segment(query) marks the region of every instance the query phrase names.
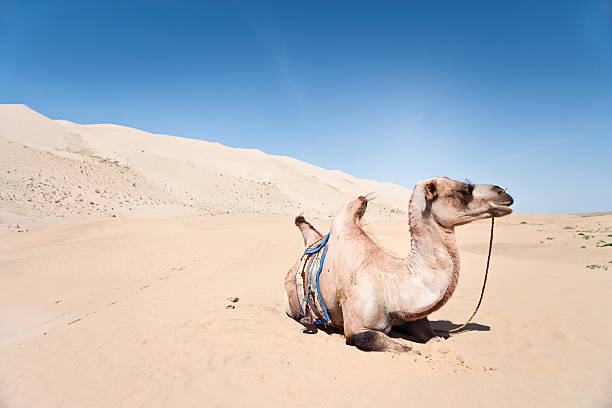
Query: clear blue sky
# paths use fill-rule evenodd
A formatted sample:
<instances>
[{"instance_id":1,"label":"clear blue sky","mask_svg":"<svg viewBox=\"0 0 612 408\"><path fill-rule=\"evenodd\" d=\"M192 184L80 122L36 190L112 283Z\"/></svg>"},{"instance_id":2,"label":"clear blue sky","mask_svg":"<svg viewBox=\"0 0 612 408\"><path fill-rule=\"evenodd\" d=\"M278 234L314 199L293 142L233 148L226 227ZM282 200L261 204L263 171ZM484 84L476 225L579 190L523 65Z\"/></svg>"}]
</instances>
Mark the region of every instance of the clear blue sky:
<instances>
[{"instance_id":1,"label":"clear blue sky","mask_svg":"<svg viewBox=\"0 0 612 408\"><path fill-rule=\"evenodd\" d=\"M612 3L608 1L426 1L271 1L174 2L170 1L0 1L0 103L23 103L48 116L83 123L117 123L149 131L221 142L229 146L257 148L269 153L292 156L325 168L340 169L354 175L412 187L417 180L440 175L510 187L519 212L562 213L612 210Z\"/></svg>"}]
</instances>

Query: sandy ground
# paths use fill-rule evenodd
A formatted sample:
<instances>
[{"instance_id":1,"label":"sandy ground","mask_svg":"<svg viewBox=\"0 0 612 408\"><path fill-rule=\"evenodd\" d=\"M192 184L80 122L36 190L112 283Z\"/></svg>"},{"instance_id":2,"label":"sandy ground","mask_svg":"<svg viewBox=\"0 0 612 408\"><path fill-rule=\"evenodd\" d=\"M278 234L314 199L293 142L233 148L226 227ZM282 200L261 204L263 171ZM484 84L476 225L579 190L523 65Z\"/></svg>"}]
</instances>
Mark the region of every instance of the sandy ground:
<instances>
[{"instance_id":1,"label":"sandy ground","mask_svg":"<svg viewBox=\"0 0 612 408\"><path fill-rule=\"evenodd\" d=\"M601 241L612 242L612 216L512 216L498 220L490 279L482 308L469 331L416 346L422 356L363 352L346 345L341 334L303 334L300 325L284 315L281 299L283 277L302 249L301 236L289 216L216 216L181 220L111 218L70 223L0 238L0 406L15 407L300 406L396 406L413 403L461 406L542 406L603 407L612 405L612 356L610 315L612 296L612 247L601 247ZM463 265L459 287L450 302L430 318L440 327L460 323L469 315L479 295L488 238L488 222L481 222L458 229ZM410 249L406 222L373 222L367 227L381 244L402 256ZM585 267L594 264L603 266L597 270Z\"/></svg>"}]
</instances>

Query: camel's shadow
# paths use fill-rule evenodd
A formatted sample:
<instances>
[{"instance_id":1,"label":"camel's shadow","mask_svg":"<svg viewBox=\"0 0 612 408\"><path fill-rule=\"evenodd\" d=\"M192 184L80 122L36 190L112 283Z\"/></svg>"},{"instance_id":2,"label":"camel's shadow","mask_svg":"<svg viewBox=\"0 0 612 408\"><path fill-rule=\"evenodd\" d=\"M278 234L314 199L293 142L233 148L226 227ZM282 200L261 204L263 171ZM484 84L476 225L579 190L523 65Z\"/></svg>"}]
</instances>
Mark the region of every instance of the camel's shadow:
<instances>
[{"instance_id":1,"label":"camel's shadow","mask_svg":"<svg viewBox=\"0 0 612 408\"><path fill-rule=\"evenodd\" d=\"M441 337L446 339L450 337L449 329L450 331L461 326L461 324L457 324L447 320L440 320L436 321L428 321L430 327L434 333L434 337ZM403 331L398 327L394 327L389 334L390 337L395 338L401 338L411 342L422 343L426 343L429 339L424 341L423 338L418 338L405 331ZM474 331L490 331L492 327L476 323L469 323L468 325L453 334L454 335L465 332ZM321 325L317 325L316 328L330 335L333 334L343 334L343 330L340 328L329 326L331 327L325 327ZM307 328L302 332L311 334L317 332L316 329L312 331Z\"/></svg>"},{"instance_id":2,"label":"camel's shadow","mask_svg":"<svg viewBox=\"0 0 612 408\"><path fill-rule=\"evenodd\" d=\"M447 320L440 320L436 321L430 321L430 325L432 330L440 332L452 330L461 326L461 324L456 324ZM457 332L458 333L466 331L490 331L492 327L476 323L469 323L468 325Z\"/></svg>"},{"instance_id":3,"label":"camel's shadow","mask_svg":"<svg viewBox=\"0 0 612 408\"><path fill-rule=\"evenodd\" d=\"M429 321L429 325L434 333L434 337L441 337L445 339L449 338L451 334L448 332L461 326L461 324L457 324L447 320L439 320L437 321ZM401 338L412 342L425 343L431 339L424 340L424 337L418 338L405 331L399 330L395 326L389 334L390 337ZM465 332L472 331L490 331L492 327L476 323L470 323L456 332L452 333L454 335Z\"/></svg>"}]
</instances>

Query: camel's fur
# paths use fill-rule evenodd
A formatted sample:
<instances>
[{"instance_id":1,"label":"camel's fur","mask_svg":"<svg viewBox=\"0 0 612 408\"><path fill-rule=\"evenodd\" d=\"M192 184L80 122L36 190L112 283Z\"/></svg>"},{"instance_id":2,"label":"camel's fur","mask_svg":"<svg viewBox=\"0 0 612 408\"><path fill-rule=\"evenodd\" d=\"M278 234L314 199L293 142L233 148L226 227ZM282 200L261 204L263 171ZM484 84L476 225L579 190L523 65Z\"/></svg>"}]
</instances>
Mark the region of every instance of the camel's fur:
<instances>
[{"instance_id":1,"label":"camel's fur","mask_svg":"<svg viewBox=\"0 0 612 408\"><path fill-rule=\"evenodd\" d=\"M341 209L332 222L327 254L320 278L321 293L333 325L343 328L348 343L365 350L384 351L407 351L412 348L400 344L387 336L392 327L409 332L422 342L434 336L425 317L444 305L455 289L459 273L459 253L455 240L454 227L479 219L502 216L511 213L512 198L499 187L490 185L473 185L444 178L436 178L417 182L409 206L409 218L411 233L411 252L408 258L401 259L391 255L376 244L361 228L360 223L369 199L362 196L350 202ZM285 282L285 303L287 315L298 319L298 307L294 281L297 264L288 272ZM301 216L296 218L296 224L300 229L307 247L321 239L323 235Z\"/></svg>"}]
</instances>

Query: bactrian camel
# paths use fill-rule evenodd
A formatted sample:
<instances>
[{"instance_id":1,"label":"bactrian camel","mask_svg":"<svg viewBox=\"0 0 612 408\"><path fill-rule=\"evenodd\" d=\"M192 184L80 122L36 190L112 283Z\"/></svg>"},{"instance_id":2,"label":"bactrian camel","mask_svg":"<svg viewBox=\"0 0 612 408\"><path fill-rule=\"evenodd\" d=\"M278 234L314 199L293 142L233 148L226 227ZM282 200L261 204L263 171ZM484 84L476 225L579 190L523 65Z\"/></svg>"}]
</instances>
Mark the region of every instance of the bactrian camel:
<instances>
[{"instance_id":1,"label":"bactrian camel","mask_svg":"<svg viewBox=\"0 0 612 408\"><path fill-rule=\"evenodd\" d=\"M411 237L411 250L409 256L403 259L391 255L375 243L361 228L360 223L367 206L368 197L359 197L341 208L331 224L327 254L320 275L320 291L332 325L343 329L347 343L369 351L410 351L411 347L403 345L388 336L392 328L409 333L418 340L424 342L434 336L426 316L442 307L452 295L458 281L460 262L454 231L455 227L480 219L504 216L511 213L512 197L496 185L471 184L440 177L417 182L409 204L409 221ZM286 276L284 297L286 313L295 320L300 318L298 298L296 293L295 276L299 261ZM300 215L295 221L303 236L306 248L312 247L322 240L323 235Z\"/></svg>"}]
</instances>

